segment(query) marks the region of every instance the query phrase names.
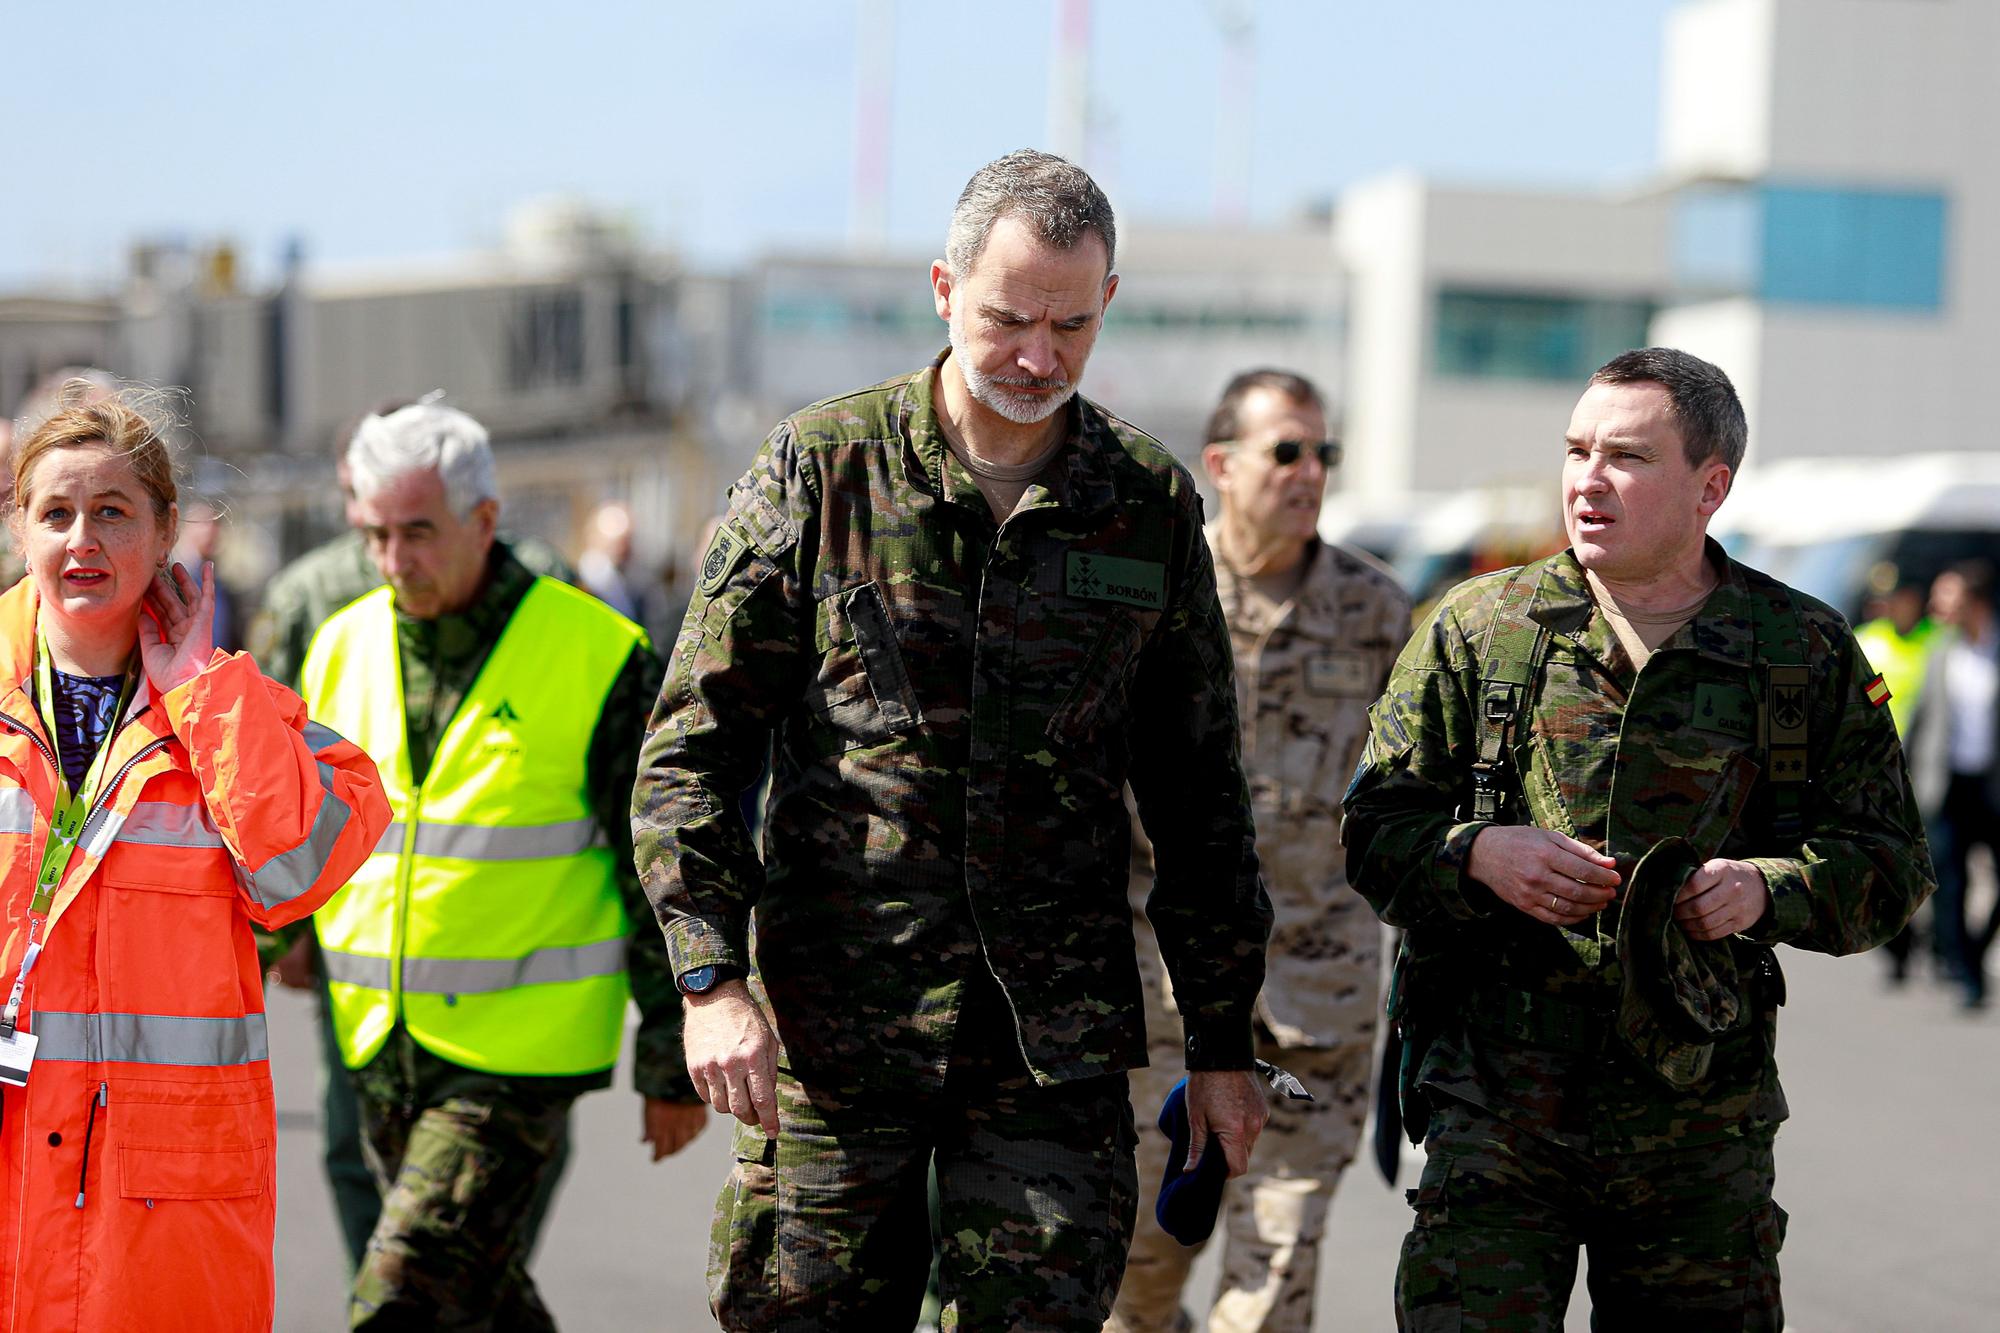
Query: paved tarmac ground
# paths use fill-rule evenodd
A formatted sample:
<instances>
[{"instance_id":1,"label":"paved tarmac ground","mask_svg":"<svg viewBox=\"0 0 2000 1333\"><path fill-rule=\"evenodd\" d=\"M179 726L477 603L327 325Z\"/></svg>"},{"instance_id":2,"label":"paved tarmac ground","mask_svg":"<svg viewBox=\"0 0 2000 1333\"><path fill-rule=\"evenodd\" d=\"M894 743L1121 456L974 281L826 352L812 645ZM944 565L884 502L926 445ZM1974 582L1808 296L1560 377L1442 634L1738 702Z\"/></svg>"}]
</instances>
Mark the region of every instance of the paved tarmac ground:
<instances>
[{"instance_id":1,"label":"paved tarmac ground","mask_svg":"<svg viewBox=\"0 0 2000 1333\"><path fill-rule=\"evenodd\" d=\"M1792 1216L1782 1264L1792 1333L1972 1333L1999 1327L2000 1155L1994 1148L2000 1105L2000 1015L1962 1016L1952 997L1923 981L1889 992L1878 956L1835 960L1782 949L1792 999L1781 1020L1781 1062L1794 1115L1778 1137L1778 1198ZM709 1327L702 1277L709 1210L726 1166L728 1135L720 1118L681 1156L655 1166L644 1160L636 1096L623 1088L585 1097L575 1114L575 1156L534 1265L537 1281L566 1333L693 1333ZM344 1327L342 1260L317 1159L319 1151L309 1001L288 993L273 993L271 1023L280 1123L277 1330L314 1333ZM1330 1221L1318 1331L1392 1330L1390 1290L1408 1209L1368 1165L1351 1169ZM1588 1328L1581 1290L1566 1327ZM1212 1285L1214 1265L1208 1261L1195 1277Z\"/></svg>"}]
</instances>

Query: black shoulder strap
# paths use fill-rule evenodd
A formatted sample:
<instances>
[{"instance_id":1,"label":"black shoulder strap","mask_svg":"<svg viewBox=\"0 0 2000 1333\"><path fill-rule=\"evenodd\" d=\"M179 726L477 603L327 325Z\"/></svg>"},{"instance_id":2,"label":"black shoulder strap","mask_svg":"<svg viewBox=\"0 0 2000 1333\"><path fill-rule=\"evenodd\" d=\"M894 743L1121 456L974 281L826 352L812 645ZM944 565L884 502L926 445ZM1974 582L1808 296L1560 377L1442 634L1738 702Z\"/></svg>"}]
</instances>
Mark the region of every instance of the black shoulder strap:
<instances>
[{"instance_id":1,"label":"black shoulder strap","mask_svg":"<svg viewBox=\"0 0 2000 1333\"><path fill-rule=\"evenodd\" d=\"M1789 589L1775 584L1753 590L1752 609L1756 659L1764 679L1759 709L1758 736L1772 798L1772 834L1781 842L1792 842L1803 836L1805 802L1809 787L1808 729L1810 709L1809 668L1806 663L1804 623Z\"/></svg>"},{"instance_id":2,"label":"black shoulder strap","mask_svg":"<svg viewBox=\"0 0 2000 1333\"><path fill-rule=\"evenodd\" d=\"M1473 790L1470 819L1486 822L1499 821L1506 804L1507 790L1502 780L1509 762L1512 736L1546 647L1547 631L1528 616L1545 562L1539 561L1518 568L1506 582L1481 645L1476 725L1478 729L1477 756L1472 766Z\"/></svg>"}]
</instances>

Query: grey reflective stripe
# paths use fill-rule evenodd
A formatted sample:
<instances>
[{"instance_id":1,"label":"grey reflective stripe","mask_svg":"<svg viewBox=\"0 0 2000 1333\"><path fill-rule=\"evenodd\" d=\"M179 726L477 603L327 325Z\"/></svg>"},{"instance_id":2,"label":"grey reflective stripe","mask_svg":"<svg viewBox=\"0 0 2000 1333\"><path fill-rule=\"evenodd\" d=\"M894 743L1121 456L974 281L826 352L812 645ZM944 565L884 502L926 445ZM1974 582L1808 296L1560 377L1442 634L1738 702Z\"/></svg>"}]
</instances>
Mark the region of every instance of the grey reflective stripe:
<instances>
[{"instance_id":1,"label":"grey reflective stripe","mask_svg":"<svg viewBox=\"0 0 2000 1333\"><path fill-rule=\"evenodd\" d=\"M402 971L404 993L471 994L498 992L522 986L566 982L616 975L623 972L627 941L622 937L587 945L539 950L517 959L453 959L404 957Z\"/></svg>"},{"instance_id":2,"label":"grey reflective stripe","mask_svg":"<svg viewBox=\"0 0 2000 1333\"><path fill-rule=\"evenodd\" d=\"M308 720L302 729L303 738L315 754L345 739L338 732L320 723Z\"/></svg>"},{"instance_id":3,"label":"grey reflective stripe","mask_svg":"<svg viewBox=\"0 0 2000 1333\"><path fill-rule=\"evenodd\" d=\"M21 788L7 788L0 791L0 833L32 833L35 813L33 798L29 792Z\"/></svg>"},{"instance_id":4,"label":"grey reflective stripe","mask_svg":"<svg viewBox=\"0 0 2000 1333\"><path fill-rule=\"evenodd\" d=\"M336 951L321 945L321 966L328 981L384 990L390 989L391 977L390 959L386 958Z\"/></svg>"},{"instance_id":5,"label":"grey reflective stripe","mask_svg":"<svg viewBox=\"0 0 2000 1333\"><path fill-rule=\"evenodd\" d=\"M220 848L224 846L222 838L200 806L168 802L140 801L115 830L114 841L153 846Z\"/></svg>"},{"instance_id":6,"label":"grey reflective stripe","mask_svg":"<svg viewBox=\"0 0 2000 1333\"><path fill-rule=\"evenodd\" d=\"M268 1040L265 1016L261 1012L236 1018L209 1018L143 1014L34 1011L31 1029L40 1040L37 1058L55 1061L94 1061L189 1066L223 1066L247 1064L268 1059Z\"/></svg>"},{"instance_id":7,"label":"grey reflective stripe","mask_svg":"<svg viewBox=\"0 0 2000 1333\"><path fill-rule=\"evenodd\" d=\"M385 829L374 849L372 854L400 856L404 848L407 830L405 825L400 821L393 821Z\"/></svg>"},{"instance_id":8,"label":"grey reflective stripe","mask_svg":"<svg viewBox=\"0 0 2000 1333\"><path fill-rule=\"evenodd\" d=\"M594 817L546 825L505 827L459 824L420 824L415 847L417 855L481 861L503 861L572 856L601 843L599 823Z\"/></svg>"},{"instance_id":9,"label":"grey reflective stripe","mask_svg":"<svg viewBox=\"0 0 2000 1333\"><path fill-rule=\"evenodd\" d=\"M273 857L247 878L253 895L265 908L275 907L294 900L309 890L323 871L340 834L352 817L352 810L333 790L338 769L321 761L317 766L324 797L311 829L302 843L290 850Z\"/></svg>"}]
</instances>

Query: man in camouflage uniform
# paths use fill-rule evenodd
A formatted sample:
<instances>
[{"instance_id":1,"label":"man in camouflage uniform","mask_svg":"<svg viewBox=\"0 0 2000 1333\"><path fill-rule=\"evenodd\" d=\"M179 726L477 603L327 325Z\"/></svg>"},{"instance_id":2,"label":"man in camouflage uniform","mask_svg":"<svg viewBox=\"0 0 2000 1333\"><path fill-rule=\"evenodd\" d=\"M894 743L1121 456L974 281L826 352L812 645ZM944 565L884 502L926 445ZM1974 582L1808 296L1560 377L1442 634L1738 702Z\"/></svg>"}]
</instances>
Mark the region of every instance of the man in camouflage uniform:
<instances>
[{"instance_id":1,"label":"man in camouflage uniform","mask_svg":"<svg viewBox=\"0 0 2000 1333\"><path fill-rule=\"evenodd\" d=\"M1338 1176L1354 1154L1366 1112L1380 985L1380 924L1347 883L1336 848L1340 795L1361 752L1369 707L1411 626L1409 601L1390 575L1363 554L1318 540L1316 527L1328 473L1338 460L1318 391L1299 375L1261 369L1234 377L1209 420L1203 461L1222 503L1207 535L1216 558L1219 599L1231 632L1246 773L1258 835L1259 859L1276 916L1257 1013L1258 1055L1297 1076L1315 1096L1310 1103L1270 1094L1271 1117L1248 1175L1228 1188L1221 1219L1226 1238L1220 1287L1206 1325L1214 1333L1311 1329L1321 1234ZM1140 1219L1109 1330L1155 1331L1186 1327L1181 1292L1199 1249L1180 1246L1151 1217L1170 1143L1152 1124L1178 1073L1170 1064L1182 1041L1181 1025L1143 907L1153 878L1149 843L1135 829L1131 893L1146 999L1151 1067L1132 1074L1133 1109L1140 1122Z\"/></svg>"},{"instance_id":2,"label":"man in camouflage uniform","mask_svg":"<svg viewBox=\"0 0 2000 1333\"><path fill-rule=\"evenodd\" d=\"M1885 692L1837 612L1729 559L1704 533L1743 455L1744 413L1725 374L1688 354L1660 348L1622 354L1596 372L1568 427L1563 483L1567 552L1454 588L1405 648L1372 717L1368 748L1345 802L1349 876L1387 922L1407 929L1389 1004L1406 1042L1404 1117L1428 1151L1396 1284L1403 1329L1560 1330L1580 1244L1587 1245L1595 1326L1682 1332L1781 1328L1777 1258L1786 1216L1772 1199L1774 1133L1788 1111L1773 1059L1777 1008L1784 992L1772 945L1846 954L1889 939L1931 888L1927 855Z\"/></svg>"},{"instance_id":3,"label":"man in camouflage uniform","mask_svg":"<svg viewBox=\"0 0 2000 1333\"><path fill-rule=\"evenodd\" d=\"M925 370L809 408L779 425L730 497L728 518L708 550L644 750L633 804L637 855L687 1001L686 1053L698 1091L745 1122L719 1208L710 1275L714 1309L724 1326L884 1330L913 1324L930 1262L925 1167L937 1165L946 1327L1097 1330L1116 1292L1136 1200L1126 1071L1146 1060L1140 991L1125 897L1128 775L1161 867L1149 908L1187 1017L1195 1136L1217 1138L1238 1174L1266 1113L1253 1066L1251 1019L1271 916L1256 870L1224 628L1192 479L1155 441L1073 394L1112 292L1113 216L1094 182L1060 158L1024 150L983 167L964 190L931 282L952 346ZM737 807L775 737L762 860Z\"/></svg>"},{"instance_id":4,"label":"man in camouflage uniform","mask_svg":"<svg viewBox=\"0 0 2000 1333\"><path fill-rule=\"evenodd\" d=\"M570 1105L579 1094L610 1085L612 1071L553 1075L490 1072L511 1066L473 1047L478 1029L458 1036L457 1061L411 1033L402 1007L392 1007L394 1026L379 1050L352 1074L369 1158L382 1194L381 1213L355 1275L350 1310L353 1327L372 1329L553 1329L526 1269L531 1211L565 1136ZM372 685L399 699L407 737L408 789L423 790L466 695L539 580L495 534L498 503L485 431L462 413L422 403L363 421L348 448L355 484L354 518L383 577L394 586L395 661L367 660ZM633 646L608 687L593 734L579 737L583 801L594 813L632 929L623 964L641 1015L633 1080L642 1097L642 1133L655 1161L684 1147L699 1131L708 1112L694 1096L679 1056L679 1007L660 935L631 866L626 808L645 716L662 676L659 661L635 626ZM491 990L528 990L559 977L534 975L529 963L568 941L538 935L530 919L510 934L534 952L525 958L478 958L501 966L510 979ZM302 692L311 700L331 695L326 680L338 673L315 644L303 668ZM362 707L344 692L345 709L316 709L330 724L356 730ZM480 899L502 917L514 905L504 891ZM450 921L427 920L427 939L450 939ZM343 904L338 898L319 914L322 933ZM463 826L479 828L479 810L458 812ZM507 703L533 710L536 701L517 695ZM415 898L404 896L397 909L413 916Z\"/></svg>"},{"instance_id":5,"label":"man in camouflage uniform","mask_svg":"<svg viewBox=\"0 0 2000 1333\"><path fill-rule=\"evenodd\" d=\"M367 415L385 416L414 400L392 400L343 423L333 435L335 475L343 503L344 532L283 566L265 586L262 605L248 629L248 646L262 673L295 688L313 635L333 613L383 584L384 579L364 540L345 453L355 430ZM271 975L286 987L316 992L321 1073L322 1163L333 1199L351 1273L360 1262L380 1214L380 1196L362 1150L360 1121L353 1086L341 1063L309 918L271 934L258 933L259 948ZM515 558L532 572L575 583L574 576L552 547L530 538L503 538ZM569 1141L565 1120L552 1162L528 1215L528 1245L531 1250L568 1159Z\"/></svg>"}]
</instances>

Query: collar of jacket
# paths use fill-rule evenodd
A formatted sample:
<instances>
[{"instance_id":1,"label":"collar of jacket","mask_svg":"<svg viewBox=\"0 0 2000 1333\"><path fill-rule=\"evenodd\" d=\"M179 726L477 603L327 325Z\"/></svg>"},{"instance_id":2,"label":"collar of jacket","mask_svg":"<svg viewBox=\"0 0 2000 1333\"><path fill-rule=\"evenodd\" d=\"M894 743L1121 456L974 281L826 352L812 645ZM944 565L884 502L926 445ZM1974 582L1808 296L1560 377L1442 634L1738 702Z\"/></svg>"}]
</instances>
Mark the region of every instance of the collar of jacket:
<instances>
[{"instance_id":1,"label":"collar of jacket","mask_svg":"<svg viewBox=\"0 0 2000 1333\"><path fill-rule=\"evenodd\" d=\"M1118 501L1109 452L1120 448L1102 411L1078 394L1063 408L1067 429L1047 488L1054 505L1081 515L1095 515ZM986 501L967 477L958 487L947 464L948 448L938 415L933 392L936 376L951 353L949 346L904 383L900 416L907 448L915 466L910 469L939 498L986 512Z\"/></svg>"},{"instance_id":2,"label":"collar of jacket","mask_svg":"<svg viewBox=\"0 0 2000 1333\"><path fill-rule=\"evenodd\" d=\"M1316 535L1308 540L1299 584L1288 603L1289 608L1272 626L1285 625L1301 637L1334 641L1340 616L1341 568L1334 549ZM1204 525L1204 535L1214 556L1219 601L1229 625L1239 624L1238 613L1249 578L1236 573L1221 557L1218 543L1222 526L1218 518Z\"/></svg>"},{"instance_id":3,"label":"collar of jacket","mask_svg":"<svg viewBox=\"0 0 2000 1333\"><path fill-rule=\"evenodd\" d=\"M1717 586L1690 622L1677 630L1657 651L1691 648L1711 659L1737 666L1752 666L1756 656L1751 593L1743 567L1731 559L1715 539L1705 538L1705 558L1720 574ZM1584 633L1596 608L1583 569L1569 549L1545 559L1528 616L1554 633L1575 639Z\"/></svg>"},{"instance_id":4,"label":"collar of jacket","mask_svg":"<svg viewBox=\"0 0 2000 1333\"><path fill-rule=\"evenodd\" d=\"M1756 635L1750 614L1750 582L1739 565L1713 536L1704 539L1704 552L1718 575L1715 589L1687 625L1683 624L1657 649L1664 653L1673 648L1693 648L1703 656L1741 668L1756 663ZM1564 550L1545 559L1528 616L1554 633L1578 639L1597 607L1574 551Z\"/></svg>"},{"instance_id":5,"label":"collar of jacket","mask_svg":"<svg viewBox=\"0 0 2000 1333\"><path fill-rule=\"evenodd\" d=\"M463 610L425 620L406 615L398 608L395 616L399 640L423 662L436 659L446 671L454 671L474 659L483 660L537 577L519 561L506 541L496 538L490 551L487 575L475 600Z\"/></svg>"}]
</instances>

